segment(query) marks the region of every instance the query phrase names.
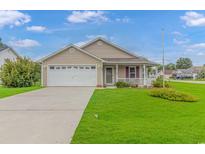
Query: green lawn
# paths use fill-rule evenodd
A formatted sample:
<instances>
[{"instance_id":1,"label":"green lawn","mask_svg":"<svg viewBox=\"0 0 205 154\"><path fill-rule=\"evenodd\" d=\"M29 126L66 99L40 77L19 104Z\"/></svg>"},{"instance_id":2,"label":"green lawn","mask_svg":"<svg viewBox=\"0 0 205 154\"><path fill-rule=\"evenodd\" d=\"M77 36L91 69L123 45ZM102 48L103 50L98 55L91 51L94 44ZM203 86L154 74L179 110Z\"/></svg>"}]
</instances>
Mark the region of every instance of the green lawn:
<instances>
[{"instance_id":1,"label":"green lawn","mask_svg":"<svg viewBox=\"0 0 205 154\"><path fill-rule=\"evenodd\" d=\"M72 143L205 143L205 85L185 83L172 83L173 87L180 91L188 92L196 96L200 99L198 102L191 103L179 102L175 102L149 96L148 93L148 89L111 89L95 90L95 91L88 105L72 140Z\"/></svg>"},{"instance_id":2,"label":"green lawn","mask_svg":"<svg viewBox=\"0 0 205 154\"><path fill-rule=\"evenodd\" d=\"M0 98L2 98L14 95L21 93L22 93L34 90L41 88L40 86L36 86L21 88L7 88L0 86Z\"/></svg>"}]
</instances>

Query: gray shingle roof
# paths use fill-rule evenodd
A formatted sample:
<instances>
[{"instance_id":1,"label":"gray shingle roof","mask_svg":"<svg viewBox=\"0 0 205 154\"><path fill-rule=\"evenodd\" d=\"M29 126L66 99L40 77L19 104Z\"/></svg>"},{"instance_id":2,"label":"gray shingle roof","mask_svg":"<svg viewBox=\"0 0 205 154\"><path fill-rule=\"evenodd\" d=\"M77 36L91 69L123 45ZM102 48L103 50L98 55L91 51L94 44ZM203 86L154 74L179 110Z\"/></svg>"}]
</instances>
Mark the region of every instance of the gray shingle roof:
<instances>
[{"instance_id":1,"label":"gray shingle roof","mask_svg":"<svg viewBox=\"0 0 205 154\"><path fill-rule=\"evenodd\" d=\"M109 63L109 62L112 63L130 63L145 64L149 64L156 65L156 63L154 63L144 58L138 57L140 58L101 58L104 60Z\"/></svg>"}]
</instances>

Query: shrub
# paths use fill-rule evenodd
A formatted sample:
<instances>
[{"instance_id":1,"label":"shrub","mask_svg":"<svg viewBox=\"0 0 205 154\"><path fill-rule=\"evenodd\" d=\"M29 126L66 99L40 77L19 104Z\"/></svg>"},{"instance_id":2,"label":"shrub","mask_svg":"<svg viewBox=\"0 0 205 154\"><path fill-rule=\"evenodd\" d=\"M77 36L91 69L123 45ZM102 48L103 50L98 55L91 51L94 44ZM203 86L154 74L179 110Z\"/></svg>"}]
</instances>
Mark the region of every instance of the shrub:
<instances>
[{"instance_id":1,"label":"shrub","mask_svg":"<svg viewBox=\"0 0 205 154\"><path fill-rule=\"evenodd\" d=\"M130 87L130 84L129 83L118 81L120 82L116 82L115 85L117 88L121 88Z\"/></svg>"},{"instance_id":2,"label":"shrub","mask_svg":"<svg viewBox=\"0 0 205 154\"><path fill-rule=\"evenodd\" d=\"M197 79L205 79L205 71L201 71L199 74L198 72Z\"/></svg>"},{"instance_id":3,"label":"shrub","mask_svg":"<svg viewBox=\"0 0 205 154\"><path fill-rule=\"evenodd\" d=\"M138 88L138 84L130 84L130 87L133 88Z\"/></svg>"},{"instance_id":4,"label":"shrub","mask_svg":"<svg viewBox=\"0 0 205 154\"><path fill-rule=\"evenodd\" d=\"M164 87L163 86L163 79L161 75L160 77L159 77L154 81L152 83L153 87L160 88ZM171 87L170 86L166 80L165 82L165 87L167 88Z\"/></svg>"},{"instance_id":5,"label":"shrub","mask_svg":"<svg viewBox=\"0 0 205 154\"><path fill-rule=\"evenodd\" d=\"M28 87L34 85L35 83L40 81L40 65L36 63L29 59L25 58L18 58L16 61L6 60L4 65L1 68L0 72L0 76L2 83L3 86L10 87Z\"/></svg>"},{"instance_id":6,"label":"shrub","mask_svg":"<svg viewBox=\"0 0 205 154\"><path fill-rule=\"evenodd\" d=\"M159 89L154 89L150 91L150 95L154 97L158 97L169 100L174 101L179 101L190 102L194 102L198 100L196 97L186 93L173 90L174 89L166 88L161 89L163 88Z\"/></svg>"}]
</instances>

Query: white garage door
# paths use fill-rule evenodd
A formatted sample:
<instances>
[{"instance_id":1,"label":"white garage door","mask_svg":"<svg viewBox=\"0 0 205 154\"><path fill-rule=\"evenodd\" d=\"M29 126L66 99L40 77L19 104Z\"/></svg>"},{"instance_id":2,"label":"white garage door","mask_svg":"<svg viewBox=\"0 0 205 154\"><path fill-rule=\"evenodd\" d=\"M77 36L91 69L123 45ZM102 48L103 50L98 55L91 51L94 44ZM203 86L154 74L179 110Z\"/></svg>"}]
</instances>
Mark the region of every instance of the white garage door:
<instances>
[{"instance_id":1,"label":"white garage door","mask_svg":"<svg viewBox=\"0 0 205 154\"><path fill-rule=\"evenodd\" d=\"M50 86L96 86L97 84L97 77L96 66L94 65L62 65L64 66L56 65L50 65L48 68L48 72L47 85Z\"/></svg>"}]
</instances>

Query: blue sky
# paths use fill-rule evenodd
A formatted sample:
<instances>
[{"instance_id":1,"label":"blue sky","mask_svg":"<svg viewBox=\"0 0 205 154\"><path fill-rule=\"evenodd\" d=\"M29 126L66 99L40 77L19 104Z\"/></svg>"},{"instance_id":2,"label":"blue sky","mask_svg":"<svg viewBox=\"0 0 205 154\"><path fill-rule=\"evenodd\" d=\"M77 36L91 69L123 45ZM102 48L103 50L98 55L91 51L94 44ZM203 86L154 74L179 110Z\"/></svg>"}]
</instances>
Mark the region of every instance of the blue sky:
<instances>
[{"instance_id":1,"label":"blue sky","mask_svg":"<svg viewBox=\"0 0 205 154\"><path fill-rule=\"evenodd\" d=\"M71 43L77 43L82 44L88 40L100 36L112 41L138 55L144 56L156 62L160 62L162 50L161 45L161 29L164 28L165 32L165 55L166 63L175 62L178 57L190 57L195 65L201 65L205 63L205 11L0 11L0 37L2 38L3 42L13 47L21 55L30 57L35 60L53 52Z\"/></svg>"}]
</instances>

